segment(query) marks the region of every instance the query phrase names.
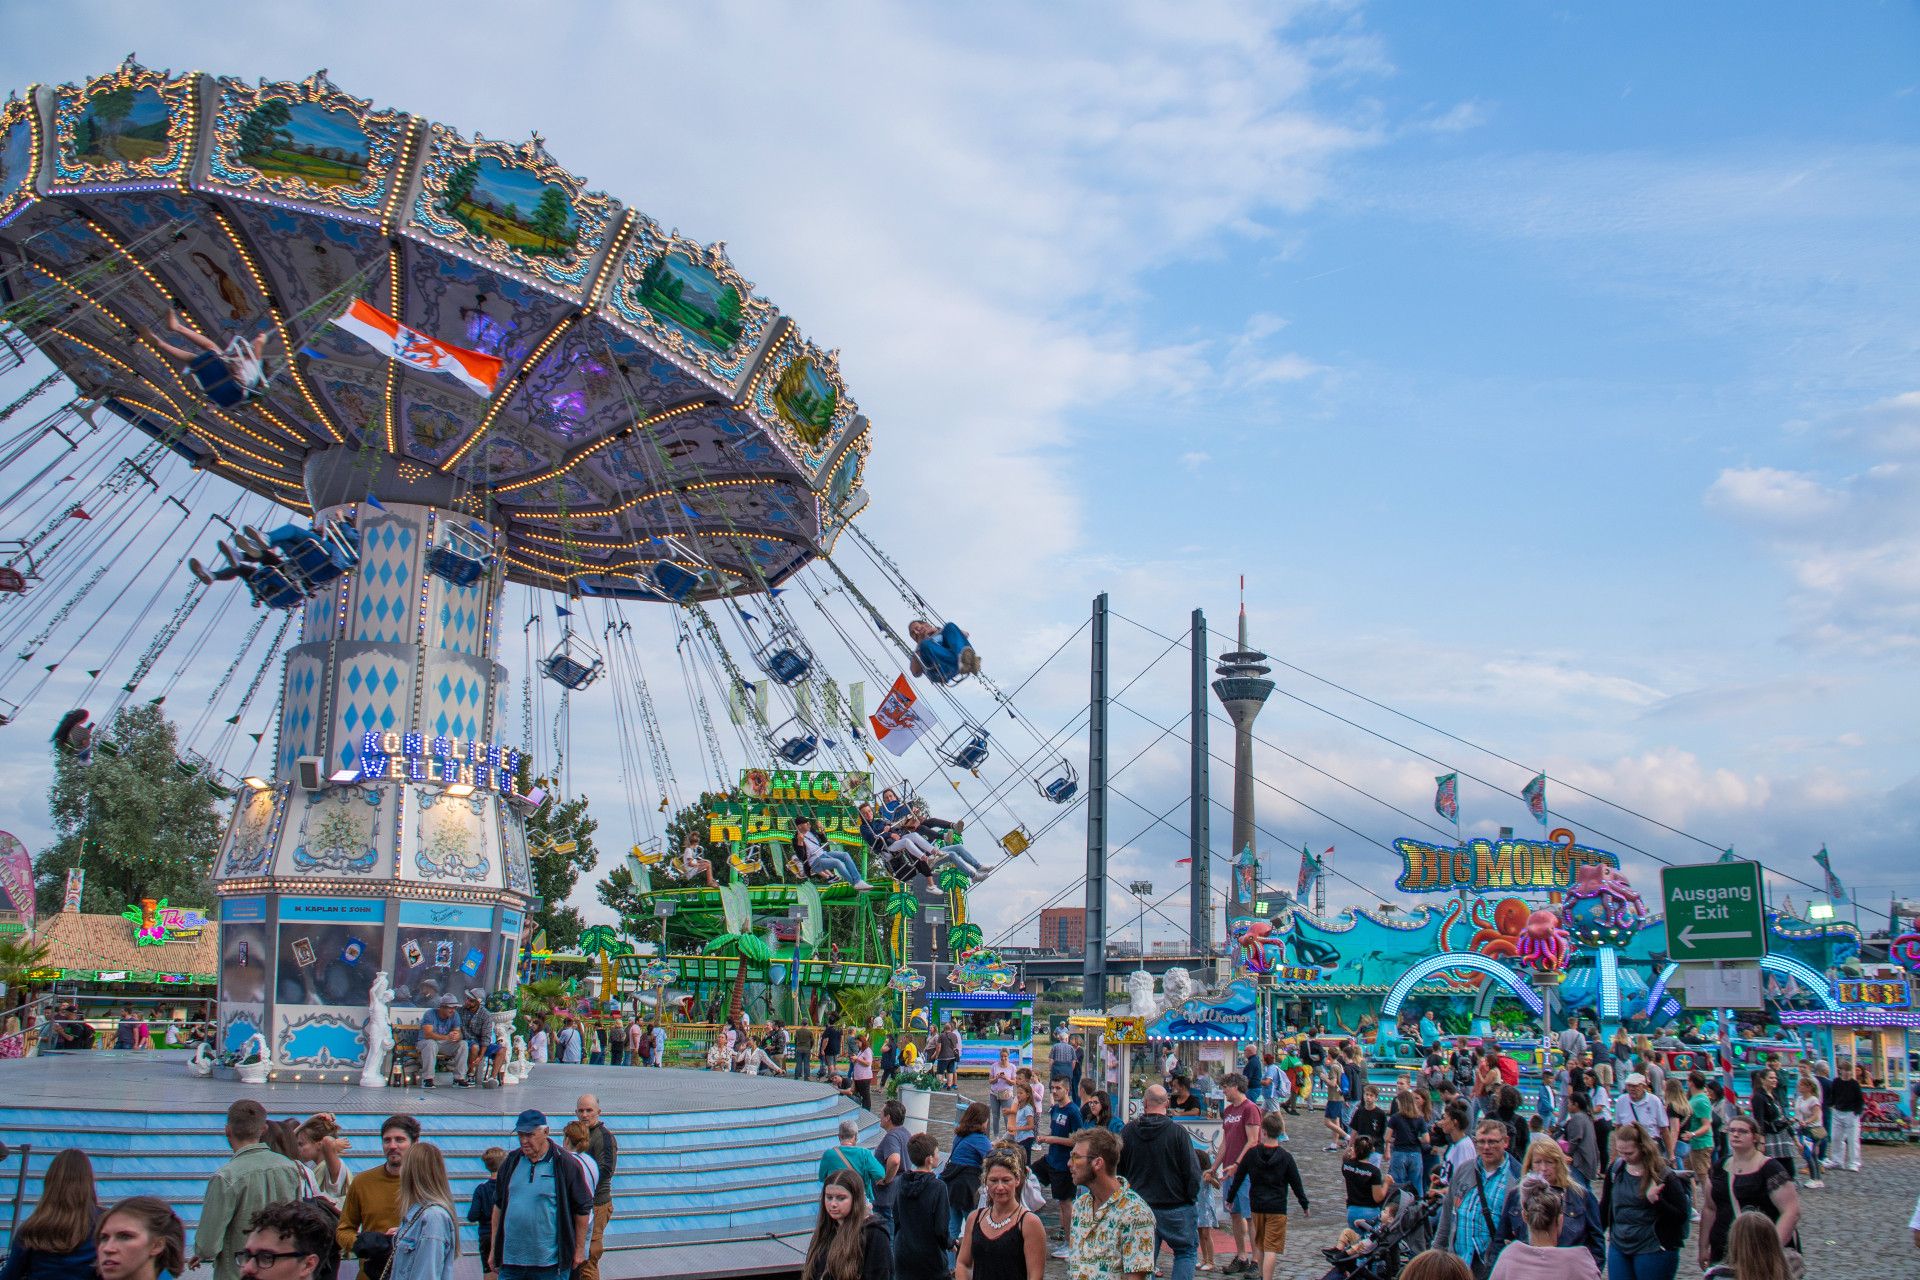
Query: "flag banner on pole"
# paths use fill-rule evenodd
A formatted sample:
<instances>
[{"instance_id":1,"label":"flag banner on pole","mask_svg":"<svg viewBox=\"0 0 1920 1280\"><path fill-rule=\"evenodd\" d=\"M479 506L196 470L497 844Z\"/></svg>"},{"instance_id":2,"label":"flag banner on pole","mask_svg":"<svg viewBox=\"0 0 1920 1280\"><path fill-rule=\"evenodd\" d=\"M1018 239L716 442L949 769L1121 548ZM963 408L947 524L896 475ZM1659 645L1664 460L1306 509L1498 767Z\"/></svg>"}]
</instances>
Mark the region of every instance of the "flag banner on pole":
<instances>
[{"instance_id":1,"label":"flag banner on pole","mask_svg":"<svg viewBox=\"0 0 1920 1280\"><path fill-rule=\"evenodd\" d=\"M1295 898L1303 901L1312 889L1322 871L1322 860L1316 858L1303 846L1301 861L1297 876ZM1329 846L1325 855L1333 854L1334 846Z\"/></svg>"},{"instance_id":2,"label":"flag banner on pole","mask_svg":"<svg viewBox=\"0 0 1920 1280\"><path fill-rule=\"evenodd\" d=\"M864 682L852 682L847 689L847 701L853 722L856 726L866 719L865 707L866 695Z\"/></svg>"},{"instance_id":3,"label":"flag banner on pole","mask_svg":"<svg viewBox=\"0 0 1920 1280\"><path fill-rule=\"evenodd\" d=\"M729 686L727 702L728 718L733 725L746 725L747 717L746 688L737 681Z\"/></svg>"},{"instance_id":4,"label":"flag banner on pole","mask_svg":"<svg viewBox=\"0 0 1920 1280\"><path fill-rule=\"evenodd\" d=\"M1546 776L1543 771L1527 783L1520 794L1530 813L1543 828L1549 824L1546 796Z\"/></svg>"},{"instance_id":5,"label":"flag banner on pole","mask_svg":"<svg viewBox=\"0 0 1920 1280\"><path fill-rule=\"evenodd\" d=\"M875 739L890 753L899 757L933 726L934 720L930 713L919 706L917 696L906 676L899 675L874 712L868 717Z\"/></svg>"},{"instance_id":6,"label":"flag banner on pole","mask_svg":"<svg viewBox=\"0 0 1920 1280\"><path fill-rule=\"evenodd\" d=\"M503 364L501 358L438 341L402 323L364 301L356 298L344 313L332 318L332 323L399 362L426 372L447 374L478 395L490 396L499 380Z\"/></svg>"},{"instance_id":7,"label":"flag banner on pole","mask_svg":"<svg viewBox=\"0 0 1920 1280\"><path fill-rule=\"evenodd\" d=\"M1436 777L1436 791L1434 806L1437 813L1451 822L1458 822L1458 801L1457 797L1458 781L1457 772Z\"/></svg>"},{"instance_id":8,"label":"flag banner on pole","mask_svg":"<svg viewBox=\"0 0 1920 1280\"><path fill-rule=\"evenodd\" d=\"M1821 867L1824 874L1826 893L1833 904L1845 904L1848 900L1847 891L1833 871L1830 864L1830 854L1824 845L1814 857L1814 861Z\"/></svg>"},{"instance_id":9,"label":"flag banner on pole","mask_svg":"<svg viewBox=\"0 0 1920 1280\"><path fill-rule=\"evenodd\" d=\"M1189 855L1175 860L1174 865L1176 866L1191 865L1193 861L1192 855Z\"/></svg>"}]
</instances>

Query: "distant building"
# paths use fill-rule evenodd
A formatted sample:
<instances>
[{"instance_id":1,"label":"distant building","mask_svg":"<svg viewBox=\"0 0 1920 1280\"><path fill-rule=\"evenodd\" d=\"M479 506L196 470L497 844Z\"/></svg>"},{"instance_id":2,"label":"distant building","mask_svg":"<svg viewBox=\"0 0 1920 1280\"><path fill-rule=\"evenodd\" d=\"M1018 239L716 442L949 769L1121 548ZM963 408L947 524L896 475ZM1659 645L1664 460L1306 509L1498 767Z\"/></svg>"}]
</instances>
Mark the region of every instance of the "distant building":
<instances>
[{"instance_id":1,"label":"distant building","mask_svg":"<svg viewBox=\"0 0 1920 1280\"><path fill-rule=\"evenodd\" d=\"M1083 952L1086 945L1086 911L1084 907L1043 908L1040 917L1039 946L1044 949L1075 953Z\"/></svg>"}]
</instances>

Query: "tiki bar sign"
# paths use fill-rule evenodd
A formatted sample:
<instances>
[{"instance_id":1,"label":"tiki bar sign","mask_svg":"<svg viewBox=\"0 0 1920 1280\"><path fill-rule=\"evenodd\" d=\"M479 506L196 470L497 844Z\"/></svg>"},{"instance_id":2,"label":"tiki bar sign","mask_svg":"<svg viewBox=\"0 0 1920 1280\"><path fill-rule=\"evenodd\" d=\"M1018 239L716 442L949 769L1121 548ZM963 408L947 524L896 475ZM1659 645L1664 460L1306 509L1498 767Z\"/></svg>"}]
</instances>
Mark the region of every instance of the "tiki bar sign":
<instances>
[{"instance_id":1,"label":"tiki bar sign","mask_svg":"<svg viewBox=\"0 0 1920 1280\"><path fill-rule=\"evenodd\" d=\"M812 818L816 831L829 842L859 848L866 843L860 838L858 805L874 799L870 773L749 769L742 772L739 792L708 811L710 842L757 844L790 840L797 818Z\"/></svg>"},{"instance_id":2,"label":"tiki bar sign","mask_svg":"<svg viewBox=\"0 0 1920 1280\"><path fill-rule=\"evenodd\" d=\"M1476 839L1459 846L1438 845L1404 838L1395 840L1394 846L1406 862L1395 886L1402 891L1444 893L1571 889L1578 868L1589 865L1620 866L1615 853L1565 841L1497 840Z\"/></svg>"}]
</instances>

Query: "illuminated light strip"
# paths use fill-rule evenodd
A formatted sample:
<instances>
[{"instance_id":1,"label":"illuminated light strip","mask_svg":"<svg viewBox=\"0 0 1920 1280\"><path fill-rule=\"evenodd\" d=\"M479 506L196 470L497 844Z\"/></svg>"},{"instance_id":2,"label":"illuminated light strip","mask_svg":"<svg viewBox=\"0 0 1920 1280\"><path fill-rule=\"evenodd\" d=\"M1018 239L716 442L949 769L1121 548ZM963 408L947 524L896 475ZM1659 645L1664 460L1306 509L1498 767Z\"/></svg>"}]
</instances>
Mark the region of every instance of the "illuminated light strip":
<instances>
[{"instance_id":1,"label":"illuminated light strip","mask_svg":"<svg viewBox=\"0 0 1920 1280\"><path fill-rule=\"evenodd\" d=\"M1476 952L1445 952L1420 961L1398 979L1390 989L1381 1006L1380 1017L1384 1019L1395 1017L1401 1004L1417 983L1438 973L1449 970L1463 970L1480 973L1500 981L1536 1016L1544 1014L1544 1003L1539 994L1518 977L1512 970L1492 959Z\"/></svg>"},{"instance_id":2,"label":"illuminated light strip","mask_svg":"<svg viewBox=\"0 0 1920 1280\"><path fill-rule=\"evenodd\" d=\"M197 120L201 83L205 76L203 72L193 71L181 79L185 89L183 96L185 125L177 171L177 188L183 192L190 190L190 180L196 160Z\"/></svg>"},{"instance_id":3,"label":"illuminated light strip","mask_svg":"<svg viewBox=\"0 0 1920 1280\"><path fill-rule=\"evenodd\" d=\"M1672 979L1679 972L1679 964L1669 962L1661 971L1649 990L1643 1012L1648 1016L1652 1016Z\"/></svg>"},{"instance_id":4,"label":"illuminated light strip","mask_svg":"<svg viewBox=\"0 0 1920 1280\"><path fill-rule=\"evenodd\" d=\"M527 374L537 368L545 354L573 325L579 318L578 312L564 316L541 343L520 365L504 387L497 392L485 415L472 433L439 469L445 472L451 471L474 445L484 438L499 413L518 390Z\"/></svg>"},{"instance_id":5,"label":"illuminated light strip","mask_svg":"<svg viewBox=\"0 0 1920 1280\"><path fill-rule=\"evenodd\" d=\"M379 214L379 226L384 234L392 236L395 230L394 215L402 193L410 185L415 158L421 150L415 144L421 121L418 117L410 116L400 141L398 159L389 175L389 190L386 202Z\"/></svg>"},{"instance_id":6,"label":"illuminated light strip","mask_svg":"<svg viewBox=\"0 0 1920 1280\"><path fill-rule=\"evenodd\" d=\"M691 492L733 487L771 486L794 483L791 477L769 477L739 478L720 481L699 482L640 495L616 507L568 512L515 509L514 516L521 520L579 520L609 518L626 512L641 504Z\"/></svg>"},{"instance_id":7,"label":"illuminated light strip","mask_svg":"<svg viewBox=\"0 0 1920 1280\"><path fill-rule=\"evenodd\" d=\"M38 111L33 105L41 85L35 84L29 86L22 100L25 105L24 114L29 123L29 146L30 168L19 189L27 196L16 209L0 222L0 228L4 228L28 209L38 202L40 198L33 188L39 175L42 150Z\"/></svg>"},{"instance_id":8,"label":"illuminated light strip","mask_svg":"<svg viewBox=\"0 0 1920 1280\"><path fill-rule=\"evenodd\" d=\"M1760 958L1759 965L1762 970L1793 978L1815 995L1825 1010L1836 1011L1842 1008L1824 977L1805 963L1787 956L1770 954Z\"/></svg>"},{"instance_id":9,"label":"illuminated light strip","mask_svg":"<svg viewBox=\"0 0 1920 1280\"><path fill-rule=\"evenodd\" d=\"M297 443L305 440L318 438L313 432L300 430L284 421L270 409L264 401L257 400L250 404L255 413L289 440Z\"/></svg>"},{"instance_id":10,"label":"illuminated light strip","mask_svg":"<svg viewBox=\"0 0 1920 1280\"><path fill-rule=\"evenodd\" d=\"M213 214L254 283L279 335L286 358L286 371L317 420L321 423L336 443L345 443L344 437L321 406L306 382L297 362L297 352L287 330L285 317L276 298L226 213L216 205Z\"/></svg>"},{"instance_id":11,"label":"illuminated light strip","mask_svg":"<svg viewBox=\"0 0 1920 1280\"><path fill-rule=\"evenodd\" d=\"M267 483L279 489L297 490L298 486L280 478L267 475L223 458L217 453L211 461L212 465L239 472Z\"/></svg>"},{"instance_id":12,"label":"illuminated light strip","mask_svg":"<svg viewBox=\"0 0 1920 1280\"><path fill-rule=\"evenodd\" d=\"M1775 1016L1782 1026L1830 1026L1851 1027L1870 1026L1920 1029L1920 1011L1862 1008L1834 1010L1781 1010Z\"/></svg>"},{"instance_id":13,"label":"illuminated light strip","mask_svg":"<svg viewBox=\"0 0 1920 1280\"><path fill-rule=\"evenodd\" d=\"M389 455L397 455L395 419L394 409L398 369L397 361L390 352L385 362L385 380L384 417L386 448ZM388 268L390 305L388 313L399 321L402 306L399 251L397 247L390 247Z\"/></svg>"},{"instance_id":14,"label":"illuminated light strip","mask_svg":"<svg viewBox=\"0 0 1920 1280\"><path fill-rule=\"evenodd\" d=\"M624 252L637 218L637 210L629 207L623 214L621 223L610 238L610 247L603 260L598 274L589 289L583 309L590 312L597 308L601 300L606 286L619 259Z\"/></svg>"},{"instance_id":15,"label":"illuminated light strip","mask_svg":"<svg viewBox=\"0 0 1920 1280\"><path fill-rule=\"evenodd\" d=\"M1668 997L1662 1005L1659 1011L1659 1017L1662 1021L1674 1019L1680 1012L1682 1007L1679 1001L1672 997Z\"/></svg>"},{"instance_id":16,"label":"illuminated light strip","mask_svg":"<svg viewBox=\"0 0 1920 1280\"><path fill-rule=\"evenodd\" d=\"M153 272L104 227L91 218L86 218L85 222L89 230L107 242L119 255L127 260L153 287L164 298L169 296L169 292Z\"/></svg>"},{"instance_id":17,"label":"illuminated light strip","mask_svg":"<svg viewBox=\"0 0 1920 1280\"><path fill-rule=\"evenodd\" d=\"M1603 1018L1617 1020L1621 1015L1621 997L1618 970L1618 953L1614 947L1604 946L1597 950L1596 963L1600 986L1600 1013Z\"/></svg>"},{"instance_id":18,"label":"illuminated light strip","mask_svg":"<svg viewBox=\"0 0 1920 1280\"><path fill-rule=\"evenodd\" d=\"M560 466L545 472L507 484L493 486L494 494L505 494L553 480L565 475L578 465L620 439L618 432L604 436L598 441L586 447ZM635 430L656 425L672 418L705 408L718 407L711 400L703 400L677 407L637 422L630 429Z\"/></svg>"}]
</instances>

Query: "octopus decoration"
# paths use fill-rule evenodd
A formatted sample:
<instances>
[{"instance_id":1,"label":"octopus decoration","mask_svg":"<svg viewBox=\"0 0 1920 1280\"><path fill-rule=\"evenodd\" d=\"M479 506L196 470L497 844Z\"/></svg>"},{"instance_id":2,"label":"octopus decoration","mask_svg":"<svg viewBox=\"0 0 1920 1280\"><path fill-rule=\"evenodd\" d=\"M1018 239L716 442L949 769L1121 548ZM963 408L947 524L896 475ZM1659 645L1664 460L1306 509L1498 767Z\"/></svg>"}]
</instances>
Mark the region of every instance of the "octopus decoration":
<instances>
[{"instance_id":1,"label":"octopus decoration","mask_svg":"<svg viewBox=\"0 0 1920 1280\"><path fill-rule=\"evenodd\" d=\"M1514 945L1517 960L1534 970L1537 977L1562 976L1571 948L1569 934L1561 925L1557 913L1547 909L1536 909L1529 914L1520 936Z\"/></svg>"},{"instance_id":2,"label":"octopus decoration","mask_svg":"<svg viewBox=\"0 0 1920 1280\"><path fill-rule=\"evenodd\" d=\"M1520 941L1525 932L1532 908L1518 898L1505 898L1493 904L1491 916L1485 899L1474 899L1470 905L1461 899L1452 903L1438 931L1439 951L1469 950L1497 960L1510 961L1518 958ZM1456 990L1475 990L1484 980L1484 975L1470 972L1460 973L1448 972L1435 976L1440 983ZM1470 926L1476 930L1465 940L1457 939L1457 932Z\"/></svg>"},{"instance_id":3,"label":"octopus decoration","mask_svg":"<svg viewBox=\"0 0 1920 1280\"><path fill-rule=\"evenodd\" d=\"M1589 947L1625 945L1648 915L1644 901L1617 869L1607 865L1587 864L1575 867L1575 882L1567 893L1561 914L1562 922L1575 942ZM1552 835L1556 840L1564 834L1570 844L1573 833L1558 828Z\"/></svg>"},{"instance_id":4,"label":"octopus decoration","mask_svg":"<svg viewBox=\"0 0 1920 1280\"><path fill-rule=\"evenodd\" d=\"M949 972L949 982L953 989L964 992L1010 990L1017 984L1013 972L997 952L986 948L971 948L960 953L954 966Z\"/></svg>"},{"instance_id":5,"label":"octopus decoration","mask_svg":"<svg viewBox=\"0 0 1920 1280\"><path fill-rule=\"evenodd\" d=\"M1920 919L1916 919L1913 930L1896 936L1889 947L1890 959L1902 965L1910 971L1920 973Z\"/></svg>"},{"instance_id":6,"label":"octopus decoration","mask_svg":"<svg viewBox=\"0 0 1920 1280\"><path fill-rule=\"evenodd\" d=\"M1235 944L1239 951L1240 964L1250 973L1264 975L1272 972L1275 967L1285 962L1284 937L1276 934L1271 921L1243 919L1234 922L1233 933Z\"/></svg>"}]
</instances>

